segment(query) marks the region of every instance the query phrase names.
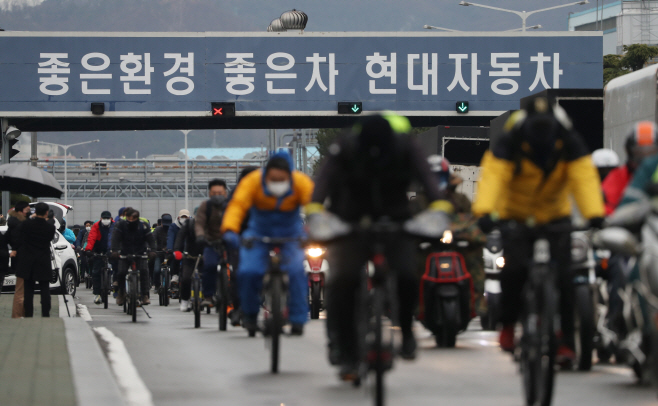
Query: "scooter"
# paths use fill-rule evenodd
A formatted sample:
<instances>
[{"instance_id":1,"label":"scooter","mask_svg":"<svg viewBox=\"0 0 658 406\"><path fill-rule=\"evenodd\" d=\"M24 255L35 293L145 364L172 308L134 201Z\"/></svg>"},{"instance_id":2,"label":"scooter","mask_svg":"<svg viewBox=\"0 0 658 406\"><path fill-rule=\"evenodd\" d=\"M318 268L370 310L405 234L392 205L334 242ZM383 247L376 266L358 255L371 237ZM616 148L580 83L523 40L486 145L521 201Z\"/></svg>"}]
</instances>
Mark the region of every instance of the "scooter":
<instances>
[{"instance_id":1,"label":"scooter","mask_svg":"<svg viewBox=\"0 0 658 406\"><path fill-rule=\"evenodd\" d=\"M304 267L305 271L308 276L309 286L309 306L311 319L319 319L320 311L324 309L324 293L325 283L329 270L328 262L325 258L326 248L315 246L306 248L305 253Z\"/></svg>"},{"instance_id":2,"label":"scooter","mask_svg":"<svg viewBox=\"0 0 658 406\"><path fill-rule=\"evenodd\" d=\"M643 200L621 207L607 221L608 227L594 234L593 241L596 247L607 249L628 259L623 266L623 271L626 276L626 287L618 289L623 302L623 328L616 332L618 339L611 343L618 363L624 362L630 366L641 383L647 381L653 370L657 369L658 358L656 349L652 347L658 335L658 260L658 201ZM630 230L640 230L641 243Z\"/></svg>"},{"instance_id":3,"label":"scooter","mask_svg":"<svg viewBox=\"0 0 658 406\"><path fill-rule=\"evenodd\" d=\"M596 280L594 253L591 245L588 231L573 231L571 235L571 269L574 277L573 281L574 285L575 337L577 364L578 369L582 371L590 371L592 364L592 358L597 332L597 314L598 292Z\"/></svg>"},{"instance_id":4,"label":"scooter","mask_svg":"<svg viewBox=\"0 0 658 406\"><path fill-rule=\"evenodd\" d=\"M450 348L455 346L457 333L465 331L474 315L471 310L474 306L474 294L472 278L466 267L463 255L456 250L468 246L468 241L455 240L451 231L446 229L440 243L431 245L426 248L429 252L426 257L425 268L420 287L420 295L421 311L418 318L427 329L431 331L434 335L437 346Z\"/></svg>"},{"instance_id":5,"label":"scooter","mask_svg":"<svg viewBox=\"0 0 658 406\"><path fill-rule=\"evenodd\" d=\"M500 274L505 264L503 253L502 237L499 230L493 230L487 237L487 242L483 250L484 264L484 268L486 277L485 281L484 292L487 308L487 312L481 315L480 318L482 329L491 331L495 330L501 313L501 293Z\"/></svg>"}]
</instances>

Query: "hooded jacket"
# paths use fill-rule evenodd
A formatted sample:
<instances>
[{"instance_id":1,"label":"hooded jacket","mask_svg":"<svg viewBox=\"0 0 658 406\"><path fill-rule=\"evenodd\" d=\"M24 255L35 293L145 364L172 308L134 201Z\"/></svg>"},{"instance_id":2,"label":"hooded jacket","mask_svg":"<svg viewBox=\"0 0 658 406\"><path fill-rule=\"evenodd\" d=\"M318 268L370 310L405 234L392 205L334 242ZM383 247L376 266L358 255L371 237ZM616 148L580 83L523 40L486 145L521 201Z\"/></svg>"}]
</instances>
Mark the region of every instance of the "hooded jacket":
<instances>
[{"instance_id":1,"label":"hooded jacket","mask_svg":"<svg viewBox=\"0 0 658 406\"><path fill-rule=\"evenodd\" d=\"M571 195L586 219L605 216L599 176L582 138L570 128L564 128L559 137L554 140L553 151L537 151L528 143L515 137L524 117L521 110L512 115L505 125L505 132L492 150L486 152L481 163L481 172L476 199L473 205L473 214L480 216L496 212L503 221L511 219L523 222L530 218L534 218L538 224L545 224L571 215Z\"/></svg>"},{"instance_id":2,"label":"hooded jacket","mask_svg":"<svg viewBox=\"0 0 658 406\"><path fill-rule=\"evenodd\" d=\"M222 236L220 229L222 224L223 216L225 212L228 201L224 196L218 196L202 202L197 211L195 225L195 233L198 238L202 236L208 241L212 241L221 240ZM210 205L210 215L208 215L208 205Z\"/></svg>"},{"instance_id":3,"label":"hooded jacket","mask_svg":"<svg viewBox=\"0 0 658 406\"><path fill-rule=\"evenodd\" d=\"M112 233L115 225L114 219L113 221L112 219L110 225L106 227L102 225L101 221L98 221L93 225L88 233L87 242L85 249L87 251L92 251L98 253L105 253L109 251L111 246Z\"/></svg>"},{"instance_id":4,"label":"hooded jacket","mask_svg":"<svg viewBox=\"0 0 658 406\"><path fill-rule=\"evenodd\" d=\"M174 244L178 233L183 226L178 217L169 227L167 233L166 242L166 246L167 250L173 250Z\"/></svg>"},{"instance_id":5,"label":"hooded jacket","mask_svg":"<svg viewBox=\"0 0 658 406\"><path fill-rule=\"evenodd\" d=\"M291 170L290 188L287 193L280 197L273 196L266 188L264 168L252 172L243 178L236 188L233 196L228 205L222 223L221 232L232 231L236 233L240 233L243 220L248 212L250 216L245 234L260 236L281 237L297 237L303 234L302 221L300 215L300 207L310 203L314 185L310 177L296 170ZM291 169L293 165L290 155L284 151L273 154L272 158L281 157L286 159Z\"/></svg>"}]
</instances>

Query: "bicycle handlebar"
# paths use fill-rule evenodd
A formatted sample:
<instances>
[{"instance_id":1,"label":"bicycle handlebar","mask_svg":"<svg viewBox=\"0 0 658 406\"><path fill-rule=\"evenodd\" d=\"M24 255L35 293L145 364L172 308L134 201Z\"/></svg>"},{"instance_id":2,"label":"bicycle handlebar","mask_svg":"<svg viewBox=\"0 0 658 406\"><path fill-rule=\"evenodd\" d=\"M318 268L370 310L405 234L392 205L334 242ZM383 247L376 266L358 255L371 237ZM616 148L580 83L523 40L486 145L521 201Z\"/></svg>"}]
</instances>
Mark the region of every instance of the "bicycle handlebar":
<instances>
[{"instance_id":1,"label":"bicycle handlebar","mask_svg":"<svg viewBox=\"0 0 658 406\"><path fill-rule=\"evenodd\" d=\"M262 237L251 237L242 239L242 245L247 246L256 242L261 242L267 244L276 245L280 245L293 242L297 242L303 245L307 240L301 237L274 237L264 236Z\"/></svg>"},{"instance_id":2,"label":"bicycle handlebar","mask_svg":"<svg viewBox=\"0 0 658 406\"><path fill-rule=\"evenodd\" d=\"M148 259L148 255L121 255L120 254L119 259L125 259L129 260L138 259Z\"/></svg>"}]
</instances>

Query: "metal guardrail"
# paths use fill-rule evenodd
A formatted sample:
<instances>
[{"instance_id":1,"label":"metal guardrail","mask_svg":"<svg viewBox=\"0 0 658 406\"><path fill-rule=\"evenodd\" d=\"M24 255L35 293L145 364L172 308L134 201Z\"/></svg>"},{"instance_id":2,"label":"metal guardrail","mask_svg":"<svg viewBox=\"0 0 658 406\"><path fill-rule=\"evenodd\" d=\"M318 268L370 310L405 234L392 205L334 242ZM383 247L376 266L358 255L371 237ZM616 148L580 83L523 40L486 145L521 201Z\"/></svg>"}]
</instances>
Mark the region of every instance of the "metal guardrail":
<instances>
[{"instance_id":1,"label":"metal guardrail","mask_svg":"<svg viewBox=\"0 0 658 406\"><path fill-rule=\"evenodd\" d=\"M106 199L129 198L139 199L158 198L183 198L185 194L185 163L181 160L151 159L66 159L66 171L68 194L69 199L81 198ZM188 160L189 198L203 198L207 196L207 182L215 178L225 179L229 187L234 187L241 171L246 167L255 166L260 167L264 165L265 159L243 159L239 160ZM36 162L38 167L52 174L64 187L65 159L43 159ZM26 160L14 160L13 162L31 162Z\"/></svg>"}]
</instances>

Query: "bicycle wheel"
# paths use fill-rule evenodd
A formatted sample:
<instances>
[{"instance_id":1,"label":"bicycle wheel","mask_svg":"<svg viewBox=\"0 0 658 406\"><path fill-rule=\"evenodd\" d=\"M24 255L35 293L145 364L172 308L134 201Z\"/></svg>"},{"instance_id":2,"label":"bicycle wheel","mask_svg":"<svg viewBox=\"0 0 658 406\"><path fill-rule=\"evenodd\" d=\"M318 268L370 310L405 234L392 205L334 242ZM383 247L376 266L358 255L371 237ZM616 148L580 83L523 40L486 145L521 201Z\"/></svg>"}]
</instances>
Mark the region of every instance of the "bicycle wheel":
<instances>
[{"instance_id":1,"label":"bicycle wheel","mask_svg":"<svg viewBox=\"0 0 658 406\"><path fill-rule=\"evenodd\" d=\"M194 328L200 328L200 316L201 312L200 303L201 302L200 295L200 290L201 286L198 277L195 277L192 284L193 292L193 301L194 323Z\"/></svg>"},{"instance_id":2,"label":"bicycle wheel","mask_svg":"<svg viewBox=\"0 0 658 406\"><path fill-rule=\"evenodd\" d=\"M169 298L170 291L171 277L169 273L170 271L168 266L163 269L164 274L163 275L163 300L164 306L168 306L170 302L170 296Z\"/></svg>"},{"instance_id":3,"label":"bicycle wheel","mask_svg":"<svg viewBox=\"0 0 658 406\"><path fill-rule=\"evenodd\" d=\"M108 294L109 288L108 279L109 277L108 270L105 266L101 272L101 299L105 309L109 308L108 307Z\"/></svg>"},{"instance_id":4,"label":"bicycle wheel","mask_svg":"<svg viewBox=\"0 0 658 406\"><path fill-rule=\"evenodd\" d=\"M375 387L374 389L375 395L375 406L384 406L384 379L385 365L383 357L384 350L383 345L383 334L382 330L383 326L382 318L384 317L384 305L385 299L383 290L377 287L373 295L373 317L374 337L373 348L370 350L374 352Z\"/></svg>"},{"instance_id":5,"label":"bicycle wheel","mask_svg":"<svg viewBox=\"0 0 658 406\"><path fill-rule=\"evenodd\" d=\"M269 290L271 309L270 307L269 331L271 342L271 373L278 373L279 363L279 356L280 336L283 323L281 304L283 286L282 285L281 275L272 273L270 283Z\"/></svg>"},{"instance_id":6,"label":"bicycle wheel","mask_svg":"<svg viewBox=\"0 0 658 406\"><path fill-rule=\"evenodd\" d=\"M523 321L523 329L521 363L526 404L530 406L540 405L547 406L551 404L554 380L554 371L556 344L556 338L554 332L554 321L556 305L556 295L553 283L549 282L528 291L526 301L527 312Z\"/></svg>"},{"instance_id":7,"label":"bicycle wheel","mask_svg":"<svg viewBox=\"0 0 658 406\"><path fill-rule=\"evenodd\" d=\"M130 300L131 304L130 305L132 309L132 322L136 322L137 321L136 317L137 311L137 295L138 289L136 275L132 274L130 279L131 289Z\"/></svg>"},{"instance_id":8,"label":"bicycle wheel","mask_svg":"<svg viewBox=\"0 0 658 406\"><path fill-rule=\"evenodd\" d=\"M227 323L228 301L228 279L226 269L223 265L218 273L217 288L217 309L219 321L219 331L226 331L227 327Z\"/></svg>"}]
</instances>

